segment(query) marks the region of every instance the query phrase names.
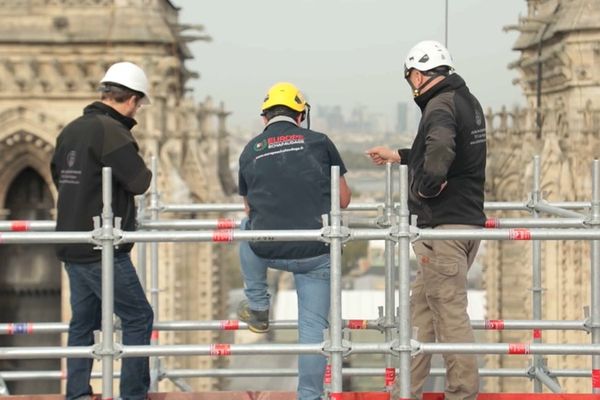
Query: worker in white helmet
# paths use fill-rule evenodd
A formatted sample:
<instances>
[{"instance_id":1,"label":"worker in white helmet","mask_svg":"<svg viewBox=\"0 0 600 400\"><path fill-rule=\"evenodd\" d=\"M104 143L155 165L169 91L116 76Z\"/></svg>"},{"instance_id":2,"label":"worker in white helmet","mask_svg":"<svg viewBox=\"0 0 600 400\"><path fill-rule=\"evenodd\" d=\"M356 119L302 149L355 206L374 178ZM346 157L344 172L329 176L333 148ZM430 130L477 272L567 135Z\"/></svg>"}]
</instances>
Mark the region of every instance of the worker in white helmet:
<instances>
[{"instance_id":1,"label":"worker in white helmet","mask_svg":"<svg viewBox=\"0 0 600 400\"><path fill-rule=\"evenodd\" d=\"M122 230L135 230L136 214L134 195L142 194L149 188L151 174L139 153L138 145L130 130L137 123L133 118L141 105L150 103L147 77L141 67L129 62L119 62L110 67L100 82L101 99L85 107L82 115L67 125L58 136L51 164L52 177L58 191L56 231L90 231L94 229L92 218L102 214L102 167L111 167L113 176L112 203L114 216L121 219ZM64 262L70 283L70 300L72 316L69 326L68 346L90 346L94 344L93 331L101 328L102 271L101 254L93 245L79 244L57 245L57 257ZM124 345L149 345L154 313L147 300L130 258L131 244L123 244L114 249L114 313L121 318ZM146 400L150 381L148 357L122 359L120 390L121 398L131 400ZM72 358L67 360L67 400L91 398L90 377L93 359L85 358Z\"/></svg>"},{"instance_id":2,"label":"worker in white helmet","mask_svg":"<svg viewBox=\"0 0 600 400\"><path fill-rule=\"evenodd\" d=\"M411 88L415 101L422 111L422 116L415 139L410 149L393 150L383 146L375 147L366 151L375 164L394 162L408 165L409 179L408 205L411 214L417 217L417 226L422 229L445 229L477 228L484 226L486 218L483 211L486 156L486 128L482 108L477 99L470 92L462 78L454 72L454 65L451 55L443 45L435 41L422 41L409 51L404 64L404 76ZM424 342L470 343L475 341L467 310L467 274L479 247L480 240L420 240L412 244L420 267L411 288L411 313L412 325L417 331L417 341ZM477 356L465 354L445 354L444 358L446 369L445 400L475 400L479 389ZM411 390L413 398L421 399L423 386L429 373L431 362L431 354L420 354L413 359L411 371Z\"/></svg>"}]
</instances>

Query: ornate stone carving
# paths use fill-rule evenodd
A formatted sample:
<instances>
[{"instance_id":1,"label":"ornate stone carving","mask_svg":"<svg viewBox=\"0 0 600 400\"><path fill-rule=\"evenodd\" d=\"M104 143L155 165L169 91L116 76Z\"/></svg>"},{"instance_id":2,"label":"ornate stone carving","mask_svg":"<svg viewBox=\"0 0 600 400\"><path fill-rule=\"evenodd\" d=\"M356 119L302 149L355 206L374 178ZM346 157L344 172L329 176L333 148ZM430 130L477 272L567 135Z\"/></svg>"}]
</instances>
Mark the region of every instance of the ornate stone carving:
<instances>
[{"instance_id":1,"label":"ornate stone carving","mask_svg":"<svg viewBox=\"0 0 600 400\"><path fill-rule=\"evenodd\" d=\"M97 84L110 63L125 59L138 63L145 69L151 82L152 106L140 111L134 134L149 165L151 156L157 156L159 163L158 183L164 203L225 202L230 191L222 185L228 182L226 164L220 165L219 160L227 155L226 136L226 118L229 113L224 106L215 107L210 100L198 104L187 96L186 81L198 75L185 69L184 58L191 56L186 44L191 40L206 40L207 36L183 37L182 31L196 27L178 25L176 8L167 0L0 0L0 209L4 208L5 191L18 172L27 167L32 167L42 176L55 197L55 191L48 168L56 136L64 125L80 114L84 106L98 98ZM216 249L210 244L160 244L160 299L159 316L160 320L195 319L220 319L225 317L221 278L222 249ZM210 343L218 341L219 333L203 332L171 332L161 334L161 343ZM165 368L179 367L196 369L211 368L214 360L207 358L191 357L167 360ZM196 379L192 384L195 390L213 390L219 383L214 379ZM160 385L161 391L169 391L174 387L166 381ZM68 296L64 296L63 313L68 314ZM89 18L90 7L94 8L95 19ZM63 293L69 286L63 281Z\"/></svg>"}]
</instances>

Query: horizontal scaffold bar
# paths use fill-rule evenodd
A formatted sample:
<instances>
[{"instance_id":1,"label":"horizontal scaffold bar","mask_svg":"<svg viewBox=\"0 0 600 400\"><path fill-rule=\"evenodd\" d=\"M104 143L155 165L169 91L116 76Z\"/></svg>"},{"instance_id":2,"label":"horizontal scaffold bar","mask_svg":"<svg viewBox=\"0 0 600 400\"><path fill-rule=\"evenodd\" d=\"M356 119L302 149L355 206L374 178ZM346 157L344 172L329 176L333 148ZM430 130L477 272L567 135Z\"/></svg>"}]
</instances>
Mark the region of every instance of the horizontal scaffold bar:
<instances>
[{"instance_id":1,"label":"horizontal scaffold bar","mask_svg":"<svg viewBox=\"0 0 600 400\"><path fill-rule=\"evenodd\" d=\"M293 377L298 375L297 369L288 368L256 369L203 369L199 370L187 369L170 370L162 371L161 375L162 379L221 377L264 377L268 376L277 377ZM0 379L7 381L50 380L66 380L66 371L41 371L6 371L0 372ZM529 370L523 369L492 369L480 368L479 377L521 377L531 379ZM384 376L386 368L357 368L342 368L342 374L346 376L368 377L373 376ZM568 370L553 370L547 374L552 377L590 377L592 374L591 370L579 369L572 369ZM431 376L445 376L446 371L442 368L432 368L430 372ZM99 372L92 372L92 379L100 379L103 375ZM112 374L115 379L119 378L120 371Z\"/></svg>"},{"instance_id":2,"label":"horizontal scaffold bar","mask_svg":"<svg viewBox=\"0 0 600 400\"><path fill-rule=\"evenodd\" d=\"M481 330L527 330L531 329L554 330L587 330L586 321L582 320L565 321L557 320L472 320L471 324L474 329ZM160 331L203 331L244 330L248 328L247 322L236 320L191 321L166 321L156 322L153 326L153 330ZM0 335L24 335L64 333L68 332L68 323L56 322L43 322L37 323L32 322L28 323L0 323ZM383 329L379 320L348 319L343 321L343 327L352 330L372 329L377 330ZM297 329L297 320L270 321L270 328L275 329Z\"/></svg>"}]
</instances>

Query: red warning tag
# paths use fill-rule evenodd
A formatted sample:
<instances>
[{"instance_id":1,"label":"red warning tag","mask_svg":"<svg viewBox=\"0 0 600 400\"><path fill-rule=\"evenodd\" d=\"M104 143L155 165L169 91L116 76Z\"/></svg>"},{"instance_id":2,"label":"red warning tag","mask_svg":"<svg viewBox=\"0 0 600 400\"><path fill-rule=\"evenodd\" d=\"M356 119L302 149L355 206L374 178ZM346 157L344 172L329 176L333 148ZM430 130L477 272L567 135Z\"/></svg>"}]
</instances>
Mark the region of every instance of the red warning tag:
<instances>
[{"instance_id":1,"label":"red warning tag","mask_svg":"<svg viewBox=\"0 0 600 400\"><path fill-rule=\"evenodd\" d=\"M367 320L348 320L347 325L348 328L351 329L366 329L367 327Z\"/></svg>"},{"instance_id":2,"label":"red warning tag","mask_svg":"<svg viewBox=\"0 0 600 400\"><path fill-rule=\"evenodd\" d=\"M231 355L231 351L230 344L212 344L210 348L210 355L217 356L227 356Z\"/></svg>"},{"instance_id":3,"label":"red warning tag","mask_svg":"<svg viewBox=\"0 0 600 400\"><path fill-rule=\"evenodd\" d=\"M534 329L533 332L533 339L541 339L542 337L542 333L541 329Z\"/></svg>"},{"instance_id":4,"label":"red warning tag","mask_svg":"<svg viewBox=\"0 0 600 400\"><path fill-rule=\"evenodd\" d=\"M237 320L222 320L220 324L222 330L238 330L239 328L239 321Z\"/></svg>"},{"instance_id":5,"label":"red warning tag","mask_svg":"<svg viewBox=\"0 0 600 400\"><path fill-rule=\"evenodd\" d=\"M324 384L331 384L332 376L331 365L327 363L324 375Z\"/></svg>"},{"instance_id":6,"label":"red warning tag","mask_svg":"<svg viewBox=\"0 0 600 400\"><path fill-rule=\"evenodd\" d=\"M11 224L11 231L20 232L28 231L30 227L30 223L27 221L13 221Z\"/></svg>"},{"instance_id":7,"label":"red warning tag","mask_svg":"<svg viewBox=\"0 0 600 400\"><path fill-rule=\"evenodd\" d=\"M503 330L504 328L504 321L502 320L485 320L485 329L492 330Z\"/></svg>"},{"instance_id":8,"label":"red warning tag","mask_svg":"<svg viewBox=\"0 0 600 400\"><path fill-rule=\"evenodd\" d=\"M529 344L525 343L513 343L509 344L509 349L508 354L530 354L530 348Z\"/></svg>"},{"instance_id":9,"label":"red warning tag","mask_svg":"<svg viewBox=\"0 0 600 400\"><path fill-rule=\"evenodd\" d=\"M600 370L596 369L593 369L592 372L592 388L597 389L595 388L600 388Z\"/></svg>"},{"instance_id":10,"label":"red warning tag","mask_svg":"<svg viewBox=\"0 0 600 400\"><path fill-rule=\"evenodd\" d=\"M233 231L231 230L215 230L217 231L213 231L212 241L215 242L229 242L233 240Z\"/></svg>"},{"instance_id":11,"label":"red warning tag","mask_svg":"<svg viewBox=\"0 0 600 400\"><path fill-rule=\"evenodd\" d=\"M531 240L531 233L529 229L523 228L517 228L513 229L509 229L509 240Z\"/></svg>"},{"instance_id":12,"label":"red warning tag","mask_svg":"<svg viewBox=\"0 0 600 400\"><path fill-rule=\"evenodd\" d=\"M499 219L497 218L490 218L486 220L485 224L485 228L498 228L499 226Z\"/></svg>"},{"instance_id":13,"label":"red warning tag","mask_svg":"<svg viewBox=\"0 0 600 400\"><path fill-rule=\"evenodd\" d=\"M396 372L395 368L386 368L385 371L385 386L387 387L392 386L394 385Z\"/></svg>"},{"instance_id":14,"label":"red warning tag","mask_svg":"<svg viewBox=\"0 0 600 400\"><path fill-rule=\"evenodd\" d=\"M158 340L159 338L159 331L155 330L153 330L151 334L151 340Z\"/></svg>"},{"instance_id":15,"label":"red warning tag","mask_svg":"<svg viewBox=\"0 0 600 400\"><path fill-rule=\"evenodd\" d=\"M33 331L33 325L30 323L9 323L7 327L7 334L10 335L27 335L32 333Z\"/></svg>"},{"instance_id":16,"label":"red warning tag","mask_svg":"<svg viewBox=\"0 0 600 400\"><path fill-rule=\"evenodd\" d=\"M234 219L226 218L222 218L217 220L217 229L234 229L235 227L235 221Z\"/></svg>"}]
</instances>

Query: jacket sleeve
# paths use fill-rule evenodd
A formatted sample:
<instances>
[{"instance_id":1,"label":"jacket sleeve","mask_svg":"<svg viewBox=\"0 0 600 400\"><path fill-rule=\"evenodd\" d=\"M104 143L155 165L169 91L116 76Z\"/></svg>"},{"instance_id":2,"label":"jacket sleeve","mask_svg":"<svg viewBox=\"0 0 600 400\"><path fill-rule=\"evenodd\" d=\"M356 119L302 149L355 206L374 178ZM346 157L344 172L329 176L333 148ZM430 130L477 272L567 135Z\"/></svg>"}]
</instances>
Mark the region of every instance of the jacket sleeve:
<instances>
[{"instance_id":1,"label":"jacket sleeve","mask_svg":"<svg viewBox=\"0 0 600 400\"><path fill-rule=\"evenodd\" d=\"M400 156L400 163L403 165L407 165L408 163L409 158L410 154L410 149L408 148L404 148L406 149L398 149L398 153Z\"/></svg>"},{"instance_id":2,"label":"jacket sleeve","mask_svg":"<svg viewBox=\"0 0 600 400\"><path fill-rule=\"evenodd\" d=\"M149 187L152 175L151 171L147 168L144 161L140 155L138 146L130 132L123 129L111 129L105 126L102 156L102 163L107 166L112 168L113 177L128 191L134 195L143 194Z\"/></svg>"},{"instance_id":3,"label":"jacket sleeve","mask_svg":"<svg viewBox=\"0 0 600 400\"><path fill-rule=\"evenodd\" d=\"M424 127L426 133L423 172L418 188L419 195L425 198L437 197L441 192L444 184L447 180L448 171L455 158L455 150L456 146L455 142L457 127L453 107L450 99L443 99L436 104L434 109L427 115Z\"/></svg>"}]
</instances>

